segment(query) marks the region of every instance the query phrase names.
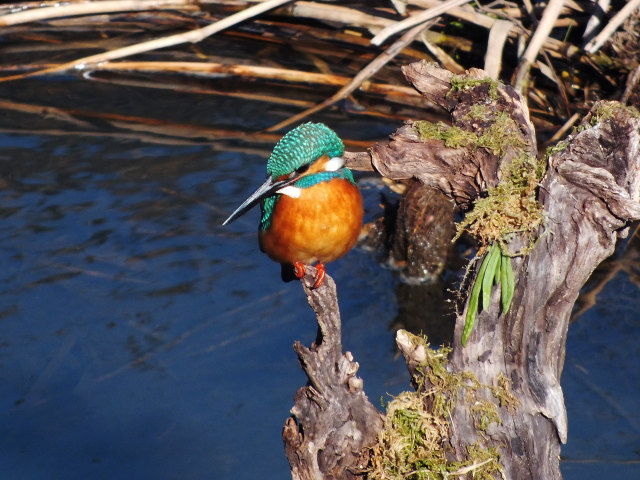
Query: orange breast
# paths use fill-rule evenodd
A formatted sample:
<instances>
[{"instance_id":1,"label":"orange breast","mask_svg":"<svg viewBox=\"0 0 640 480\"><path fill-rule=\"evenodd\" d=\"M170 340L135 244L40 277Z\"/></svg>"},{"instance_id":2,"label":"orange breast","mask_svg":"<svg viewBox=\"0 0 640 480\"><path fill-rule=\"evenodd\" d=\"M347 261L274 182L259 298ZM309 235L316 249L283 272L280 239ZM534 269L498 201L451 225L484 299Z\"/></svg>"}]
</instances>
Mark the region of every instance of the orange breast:
<instances>
[{"instance_id":1,"label":"orange breast","mask_svg":"<svg viewBox=\"0 0 640 480\"><path fill-rule=\"evenodd\" d=\"M298 261L307 264L330 262L344 255L355 245L361 228L363 215L362 198L356 186L343 179L334 179L328 182L322 182L302 190L299 199L282 195L275 205L272 222L269 228L259 233L260 248L271 258L280 263L292 264Z\"/></svg>"}]
</instances>

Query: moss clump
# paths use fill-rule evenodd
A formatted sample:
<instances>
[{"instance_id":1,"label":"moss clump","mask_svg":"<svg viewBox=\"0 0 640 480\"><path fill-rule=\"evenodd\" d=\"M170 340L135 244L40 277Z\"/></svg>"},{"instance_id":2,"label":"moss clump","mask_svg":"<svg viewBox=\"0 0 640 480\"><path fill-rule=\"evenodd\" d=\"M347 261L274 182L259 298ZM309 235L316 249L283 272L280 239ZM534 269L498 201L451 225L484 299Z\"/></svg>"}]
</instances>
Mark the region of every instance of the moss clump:
<instances>
[{"instance_id":1,"label":"moss clump","mask_svg":"<svg viewBox=\"0 0 640 480\"><path fill-rule=\"evenodd\" d=\"M604 121L611 119L616 111L624 110L633 118L640 118L640 111L634 106L627 106L615 101L602 101L598 103L598 107L591 117L589 122L584 122L574 128L571 134L576 134L588 129Z\"/></svg>"},{"instance_id":2,"label":"moss clump","mask_svg":"<svg viewBox=\"0 0 640 480\"><path fill-rule=\"evenodd\" d=\"M425 342L427 355L424 363L416 368L413 380L417 387L417 393L428 393L433 412L438 416L449 417L454 407L454 403L460 389L464 387L474 391L481 385L470 372L461 372L453 373L448 371L447 366L448 356L451 351L450 347L442 347L436 351L431 350L423 337L413 336L420 341ZM425 387L424 379L429 381L429 387Z\"/></svg>"},{"instance_id":3,"label":"moss clump","mask_svg":"<svg viewBox=\"0 0 640 480\"><path fill-rule=\"evenodd\" d=\"M512 383L510 379L501 374L497 378L497 386L490 387L495 398L498 399L500 406L508 409L513 414L520 403L518 398L513 393L511 389Z\"/></svg>"},{"instance_id":4,"label":"moss clump","mask_svg":"<svg viewBox=\"0 0 640 480\"><path fill-rule=\"evenodd\" d=\"M487 401L478 401L470 409L473 417L475 426L479 431L486 432L491 423L495 423L499 426L502 423L495 404Z\"/></svg>"},{"instance_id":5,"label":"moss clump","mask_svg":"<svg viewBox=\"0 0 640 480\"><path fill-rule=\"evenodd\" d=\"M599 103L595 113L590 120L592 126L603 121L609 120L613 116L615 112L622 109L627 111L633 118L640 118L640 112L635 106L627 106L615 101L603 101Z\"/></svg>"},{"instance_id":6,"label":"moss clump","mask_svg":"<svg viewBox=\"0 0 640 480\"><path fill-rule=\"evenodd\" d=\"M481 241L480 256L488 246L498 241L506 253L506 244L516 233L525 233L530 236L530 247L543 220L542 209L536 198L537 187L545 171L546 161L538 162L536 158L527 153L528 141L523 135L514 119L505 112L496 112L492 118L493 122L481 135L477 136L472 144L474 148L481 147L491 151L495 156L502 157L509 152L515 153L515 159L501 167L501 181L497 187L488 189L488 196L477 200L474 207L457 226L456 240L465 231Z\"/></svg>"},{"instance_id":7,"label":"moss clump","mask_svg":"<svg viewBox=\"0 0 640 480\"><path fill-rule=\"evenodd\" d=\"M478 139L477 146L485 148L489 150L495 155L501 157L510 149L517 151L524 151L528 145L521 132L517 124L513 118L506 113L502 112L497 112L493 122Z\"/></svg>"},{"instance_id":8,"label":"moss clump","mask_svg":"<svg viewBox=\"0 0 640 480\"><path fill-rule=\"evenodd\" d=\"M568 147L568 141L561 141L557 143L548 147L545 154L545 158L548 159L552 156L564 150Z\"/></svg>"},{"instance_id":9,"label":"moss clump","mask_svg":"<svg viewBox=\"0 0 640 480\"><path fill-rule=\"evenodd\" d=\"M445 145L450 148L458 148L475 146L477 142L477 136L471 132L455 126L449 126L441 122L436 123L425 121L417 121L414 125L422 141L431 139L435 139L444 141Z\"/></svg>"},{"instance_id":10,"label":"moss clump","mask_svg":"<svg viewBox=\"0 0 640 480\"><path fill-rule=\"evenodd\" d=\"M469 109L465 116L467 120L472 120L489 121L492 119L495 112L486 105L484 104L473 104Z\"/></svg>"},{"instance_id":11,"label":"moss clump","mask_svg":"<svg viewBox=\"0 0 640 480\"><path fill-rule=\"evenodd\" d=\"M473 208L457 226L457 231L454 241L466 231L481 242L481 248L477 255L482 255L488 246L496 242L500 243L503 253L507 252L507 242L511 240L515 234L526 234L529 238L528 246L521 252L511 252L512 256L526 254L533 245L539 228L542 224L544 218L542 208L536 198L538 183L544 171L535 158L524 155L509 166L506 175L497 187L488 189L488 196L477 200Z\"/></svg>"},{"instance_id":12,"label":"moss clump","mask_svg":"<svg viewBox=\"0 0 640 480\"><path fill-rule=\"evenodd\" d=\"M374 480L441 480L466 474L472 474L473 478L487 480L497 478L501 473L500 456L496 449L485 448L475 443L467 446L467 458L463 461L448 461L446 455L450 452L449 437L449 421L455 399L463 388L468 389L468 395L474 395L480 385L471 373L450 373L447 369L449 349L431 350L424 337L410 336L415 345L424 348L425 358L413 378L418 387L416 392L403 392L388 403L384 427L378 436L378 443L372 448L370 467L367 478ZM488 406L484 411L490 411Z\"/></svg>"},{"instance_id":13,"label":"moss clump","mask_svg":"<svg viewBox=\"0 0 640 480\"><path fill-rule=\"evenodd\" d=\"M487 197L478 199L473 208L457 226L457 231L454 241L465 231L480 241L481 245L477 256L482 255L490 245L498 241L504 253L508 252L507 245L516 234L526 234L529 238L527 245L522 251L508 253L514 256L526 254L531 247L543 222L543 211L537 200L537 188L546 168L546 159L539 161L529 152L531 146L529 140L523 133L519 125L507 112L491 110L484 105L472 105L466 115L468 120L479 119L485 122L492 122L479 135L456 126L449 127L443 123L415 122L415 128L423 140L435 138L444 141L447 147L456 148L484 148L500 158L507 156L513 160L503 161L500 167L500 182L497 187L488 189ZM487 78L480 79L454 75L451 81L451 92L477 87L482 84L489 84L489 95L495 100L500 83Z\"/></svg>"},{"instance_id":14,"label":"moss clump","mask_svg":"<svg viewBox=\"0 0 640 480\"><path fill-rule=\"evenodd\" d=\"M481 85L489 85L489 96L495 101L498 97L497 91L501 83L488 77L480 78L475 78L464 75L454 75L451 79L451 89L447 94L448 97L453 91L462 91L475 88Z\"/></svg>"},{"instance_id":15,"label":"moss clump","mask_svg":"<svg viewBox=\"0 0 640 480\"><path fill-rule=\"evenodd\" d=\"M516 122L507 114L503 112L480 112L476 110L474 114L484 115L483 119L492 123L480 136L474 133L456 126L449 126L442 122L415 121L414 127L423 141L435 139L444 141L445 145L450 148L461 148L470 147L474 149L479 147L489 149L494 155L503 156L510 148L518 151L523 150L527 147L527 143L523 137Z\"/></svg>"},{"instance_id":16,"label":"moss clump","mask_svg":"<svg viewBox=\"0 0 640 480\"><path fill-rule=\"evenodd\" d=\"M444 442L448 435L448 424L444 418L435 415L426 409L424 400L420 394L413 392L403 392L388 404L384 427L378 438L378 443L373 450L371 470L368 477L372 479L386 480L393 479L404 479L441 478L430 474L430 470L440 471L447 466L446 451L443 447Z\"/></svg>"}]
</instances>

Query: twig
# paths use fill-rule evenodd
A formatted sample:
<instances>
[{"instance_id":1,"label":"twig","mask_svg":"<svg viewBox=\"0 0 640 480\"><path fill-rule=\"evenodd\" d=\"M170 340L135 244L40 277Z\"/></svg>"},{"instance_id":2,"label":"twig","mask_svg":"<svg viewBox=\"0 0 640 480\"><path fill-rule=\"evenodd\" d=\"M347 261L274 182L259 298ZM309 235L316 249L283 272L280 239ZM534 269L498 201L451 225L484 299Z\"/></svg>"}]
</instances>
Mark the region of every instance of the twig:
<instances>
[{"instance_id":1,"label":"twig","mask_svg":"<svg viewBox=\"0 0 640 480\"><path fill-rule=\"evenodd\" d=\"M489 32L489 36L487 46L487 51L485 57L484 69L493 80L498 80L502 64L502 56L505 43L513 26L512 21L502 20L497 20L491 28Z\"/></svg>"},{"instance_id":2,"label":"twig","mask_svg":"<svg viewBox=\"0 0 640 480\"><path fill-rule=\"evenodd\" d=\"M399 39L358 73L350 82L329 98L317 105L285 120L267 129L269 132L278 130L292 124L327 107L343 99L360 87L363 82L373 75L404 49L408 45L426 28L422 23L406 33Z\"/></svg>"},{"instance_id":3,"label":"twig","mask_svg":"<svg viewBox=\"0 0 640 480\"><path fill-rule=\"evenodd\" d=\"M391 36L399 32L420 24L424 23L432 18L437 17L445 13L450 9L469 2L469 0L448 0L438 6L431 8L385 28L372 39L371 43L378 46Z\"/></svg>"},{"instance_id":4,"label":"twig","mask_svg":"<svg viewBox=\"0 0 640 480\"><path fill-rule=\"evenodd\" d=\"M154 50L189 42L196 43L216 33L248 19L292 1L294 0L267 0L229 16L203 28L139 43L72 61L50 69L46 69L17 76L1 78L0 81L8 81L26 77L46 74L73 69L83 70L92 64L104 62Z\"/></svg>"},{"instance_id":5,"label":"twig","mask_svg":"<svg viewBox=\"0 0 640 480\"><path fill-rule=\"evenodd\" d=\"M542 18L533 36L530 41L520 62L517 68L517 73L514 85L517 91L522 91L523 87L526 83L530 68L549 35L564 5L565 0L550 0L544 11Z\"/></svg>"},{"instance_id":6,"label":"twig","mask_svg":"<svg viewBox=\"0 0 640 480\"><path fill-rule=\"evenodd\" d=\"M151 73L166 72L171 72L202 77L213 77L218 78L222 75L232 77L257 78L282 81L293 83L300 83L335 86L347 86L351 80L347 77L336 75L301 71L282 68L236 64L227 64L212 62L160 62L150 61L146 62L124 61L122 62L109 62L94 66L94 71L137 72L147 72ZM368 83L360 88L364 91L391 96L422 98L413 88L390 84Z\"/></svg>"},{"instance_id":7,"label":"twig","mask_svg":"<svg viewBox=\"0 0 640 480\"><path fill-rule=\"evenodd\" d=\"M503 10L493 10L485 9L486 14L475 11L469 5L452 8L445 12L449 15L489 30L500 19L494 17L501 17L513 23L517 27L519 31L511 30L509 36L513 38L522 33L528 33L515 16L511 16L503 15ZM548 37L544 42L544 48L549 51L554 53L557 57L563 58L570 57L579 52L579 48L573 45L567 45L566 43L556 39ZM434 6L439 4L439 0L412 0L412 4L428 6Z\"/></svg>"},{"instance_id":8,"label":"twig","mask_svg":"<svg viewBox=\"0 0 640 480\"><path fill-rule=\"evenodd\" d=\"M618 13L613 16L609 22L599 34L586 44L585 51L592 54L597 52L626 19L628 17L640 6L640 0L629 0L623 8Z\"/></svg>"},{"instance_id":9,"label":"twig","mask_svg":"<svg viewBox=\"0 0 640 480\"><path fill-rule=\"evenodd\" d=\"M593 5L593 12L591 17L588 22L583 35L583 39L587 41L591 39L596 30L600 25L602 21L602 16L609 10L610 4L610 0L596 0Z\"/></svg>"},{"instance_id":10,"label":"twig","mask_svg":"<svg viewBox=\"0 0 640 480\"><path fill-rule=\"evenodd\" d=\"M453 475L458 476L464 475L485 465L490 462L495 460L496 459L492 457L478 463L474 463L471 465L464 467L461 468L453 472L449 473L449 475Z\"/></svg>"},{"instance_id":11,"label":"twig","mask_svg":"<svg viewBox=\"0 0 640 480\"><path fill-rule=\"evenodd\" d=\"M356 9L333 4L329 5L313 2L301 1L295 3L289 7L290 11L293 16L318 19L345 24L352 26L358 26L377 31L383 28L395 23L393 20L386 18L364 13Z\"/></svg>"},{"instance_id":12,"label":"twig","mask_svg":"<svg viewBox=\"0 0 640 480\"><path fill-rule=\"evenodd\" d=\"M107 1L74 3L63 5L57 5L48 7L34 8L18 12L0 16L0 27L11 26L26 23L56 18L130 11L140 11L183 8L187 6L193 5L193 1L189 0L105 0Z\"/></svg>"},{"instance_id":13,"label":"twig","mask_svg":"<svg viewBox=\"0 0 640 480\"><path fill-rule=\"evenodd\" d=\"M640 80L640 65L634 69L634 71L628 76L626 84L625 90L620 100L621 103L627 103L633 90L636 86Z\"/></svg>"},{"instance_id":14,"label":"twig","mask_svg":"<svg viewBox=\"0 0 640 480\"><path fill-rule=\"evenodd\" d=\"M426 34L429 32L423 31L421 38L424 44L427 49L440 63L444 67L448 70L454 73L459 74L464 73L465 69L459 64L449 55L441 48L437 45L429 40Z\"/></svg>"},{"instance_id":15,"label":"twig","mask_svg":"<svg viewBox=\"0 0 640 480\"><path fill-rule=\"evenodd\" d=\"M562 138L564 138L566 132L581 118L581 114L576 112L572 115L556 133L545 143L548 145L550 145L558 141Z\"/></svg>"}]
</instances>

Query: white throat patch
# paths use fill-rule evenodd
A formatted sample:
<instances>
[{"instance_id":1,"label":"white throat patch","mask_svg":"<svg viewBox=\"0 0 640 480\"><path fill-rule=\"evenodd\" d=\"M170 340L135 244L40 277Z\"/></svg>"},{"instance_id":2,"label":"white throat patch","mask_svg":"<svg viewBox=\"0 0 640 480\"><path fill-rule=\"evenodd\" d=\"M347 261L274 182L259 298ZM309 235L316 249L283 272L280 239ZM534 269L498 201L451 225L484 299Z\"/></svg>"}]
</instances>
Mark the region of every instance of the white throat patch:
<instances>
[{"instance_id":1,"label":"white throat patch","mask_svg":"<svg viewBox=\"0 0 640 480\"><path fill-rule=\"evenodd\" d=\"M299 198L301 194L301 188L293 186L294 185L288 185L276 191L276 193L282 194L288 196L292 198Z\"/></svg>"},{"instance_id":2,"label":"white throat patch","mask_svg":"<svg viewBox=\"0 0 640 480\"><path fill-rule=\"evenodd\" d=\"M325 164L324 169L326 171L336 171L343 167L344 165L344 161L342 157L333 157Z\"/></svg>"}]
</instances>

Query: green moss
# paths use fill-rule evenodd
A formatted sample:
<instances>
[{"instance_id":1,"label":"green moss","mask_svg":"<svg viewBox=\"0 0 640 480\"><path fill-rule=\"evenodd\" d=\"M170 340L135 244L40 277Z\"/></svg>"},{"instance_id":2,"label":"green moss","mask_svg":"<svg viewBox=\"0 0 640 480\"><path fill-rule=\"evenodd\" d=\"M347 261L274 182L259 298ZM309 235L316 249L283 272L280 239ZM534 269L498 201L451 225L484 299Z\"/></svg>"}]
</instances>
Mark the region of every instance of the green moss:
<instances>
[{"instance_id":1,"label":"green moss","mask_svg":"<svg viewBox=\"0 0 640 480\"><path fill-rule=\"evenodd\" d=\"M415 392L403 392L395 398L388 404L384 428L379 437L372 459L372 469L368 478L375 479L428 478L439 478L432 476L428 476L424 471L439 469L447 464L445 451L443 444L448 435L448 425L445 419L435 415L426 408L422 396Z\"/></svg>"},{"instance_id":2,"label":"green moss","mask_svg":"<svg viewBox=\"0 0 640 480\"><path fill-rule=\"evenodd\" d=\"M463 232L467 232L480 241L482 247L477 255L482 255L488 246L498 242L501 246L504 253L508 253L507 244L515 234L524 234L528 236L529 241L525 249L519 252L511 252L510 255L525 255L533 245L539 228L543 223L544 217L542 208L536 198L537 187L544 170L535 158L524 155L510 164L503 179L497 187L488 189L488 197L480 198L475 202L474 207L457 226L457 232L454 240L460 237Z\"/></svg>"},{"instance_id":3,"label":"green moss","mask_svg":"<svg viewBox=\"0 0 640 480\"><path fill-rule=\"evenodd\" d=\"M600 102L596 110L595 115L593 115L590 121L592 126L602 121L610 119L613 115L616 110L623 107L620 103L614 102Z\"/></svg>"},{"instance_id":4,"label":"green moss","mask_svg":"<svg viewBox=\"0 0 640 480\"><path fill-rule=\"evenodd\" d=\"M615 101L600 101L595 113L591 119L591 125L595 125L598 123L611 119L616 111L625 110L634 118L640 118L640 113L636 107L632 106L627 106Z\"/></svg>"},{"instance_id":5,"label":"green moss","mask_svg":"<svg viewBox=\"0 0 640 480\"><path fill-rule=\"evenodd\" d=\"M500 182L497 187L488 189L487 197L478 199L473 208L457 226L456 240L463 232L467 232L480 241L481 245L478 255L482 255L490 245L498 241L504 252L508 252L507 244L516 234L525 233L529 238L528 246L523 250L510 255L525 255L531 247L543 222L543 211L536 198L538 185L545 172L547 163L546 158L539 161L529 152L531 145L518 124L508 113L501 111L490 111L485 105L474 105L467 114L467 118L478 118L492 123L479 135L456 126L450 127L442 123L416 122L415 127L422 139L438 139L444 141L447 147L456 148L484 148L500 158L509 156L510 161L503 161L500 166ZM453 75L451 82L451 91L474 88L482 84L489 84L489 95L497 99L497 89L500 83L489 78L477 79L462 75Z\"/></svg>"},{"instance_id":6,"label":"green moss","mask_svg":"<svg viewBox=\"0 0 640 480\"><path fill-rule=\"evenodd\" d=\"M494 110L489 108L486 104L473 104L465 116L469 120L475 120L488 121L493 118Z\"/></svg>"},{"instance_id":7,"label":"green moss","mask_svg":"<svg viewBox=\"0 0 640 480\"><path fill-rule=\"evenodd\" d=\"M485 432L491 423L495 423L499 425L502 423L495 404L487 401L478 401L470 408L474 421L475 427L480 431Z\"/></svg>"},{"instance_id":8,"label":"green moss","mask_svg":"<svg viewBox=\"0 0 640 480\"><path fill-rule=\"evenodd\" d=\"M446 125L442 122L435 123L426 121L416 121L414 125L422 141L435 139L444 141L445 145L450 148L457 148L475 146L477 139L476 135L459 127Z\"/></svg>"},{"instance_id":9,"label":"green moss","mask_svg":"<svg viewBox=\"0 0 640 480\"><path fill-rule=\"evenodd\" d=\"M548 147L545 154L545 158L547 159L556 154L566 149L568 145L568 141L561 141L557 143Z\"/></svg>"},{"instance_id":10,"label":"green moss","mask_svg":"<svg viewBox=\"0 0 640 480\"><path fill-rule=\"evenodd\" d=\"M502 470L498 449L486 449L475 443L467 446L467 458L462 461L451 461L446 459L451 449L449 442L450 419L455 398L461 393L461 389L467 389L467 395L473 396L481 386L471 373L451 373L446 369L450 348L430 349L425 337L408 334L416 347L424 347L425 358L414 378L418 386L416 392L403 392L388 403L383 430L379 433L377 444L372 448L370 467L367 478L374 480L426 479L437 480L461 476L467 473L478 479L492 479L500 476ZM479 414L496 421L489 406L485 406Z\"/></svg>"},{"instance_id":11,"label":"green moss","mask_svg":"<svg viewBox=\"0 0 640 480\"><path fill-rule=\"evenodd\" d=\"M489 94L491 99L495 100L498 98L497 91L501 83L488 77L482 78L473 78L467 75L457 75L453 74L451 81L451 89L447 94L447 96L456 91L462 91L474 88L483 85L489 85Z\"/></svg>"},{"instance_id":12,"label":"green moss","mask_svg":"<svg viewBox=\"0 0 640 480\"><path fill-rule=\"evenodd\" d=\"M497 380L497 385L490 387L495 398L498 399L500 406L508 409L512 414L516 409L520 403L518 398L513 393L511 389L511 380L502 374L500 374Z\"/></svg>"},{"instance_id":13,"label":"green moss","mask_svg":"<svg viewBox=\"0 0 640 480\"><path fill-rule=\"evenodd\" d=\"M493 120L492 124L479 136L474 133L456 126L449 126L442 122L415 121L414 127L423 141L435 139L444 141L445 145L450 148L479 147L489 149L493 154L502 157L508 149L521 150L525 149L528 145L521 133L516 122L507 114L503 112L494 113L475 109L473 114L482 115L484 120ZM471 111L466 115L471 115Z\"/></svg>"},{"instance_id":14,"label":"green moss","mask_svg":"<svg viewBox=\"0 0 640 480\"><path fill-rule=\"evenodd\" d=\"M634 106L627 106L615 101L600 101L597 108L591 117L589 122L584 122L575 127L572 132L574 135L590 128L600 123L611 119L616 112L621 110L625 111L633 118L640 118L640 111Z\"/></svg>"},{"instance_id":15,"label":"green moss","mask_svg":"<svg viewBox=\"0 0 640 480\"><path fill-rule=\"evenodd\" d=\"M483 133L478 139L477 146L485 148L489 150L495 155L501 157L510 149L517 151L522 151L528 146L516 122L507 113L501 112L497 112L493 123Z\"/></svg>"},{"instance_id":16,"label":"green moss","mask_svg":"<svg viewBox=\"0 0 640 480\"><path fill-rule=\"evenodd\" d=\"M500 461L500 454L496 448L484 448L476 444L471 444L467 449L470 461L472 462L468 470L474 480L494 480L499 474L499 478L504 478L503 471Z\"/></svg>"}]
</instances>

